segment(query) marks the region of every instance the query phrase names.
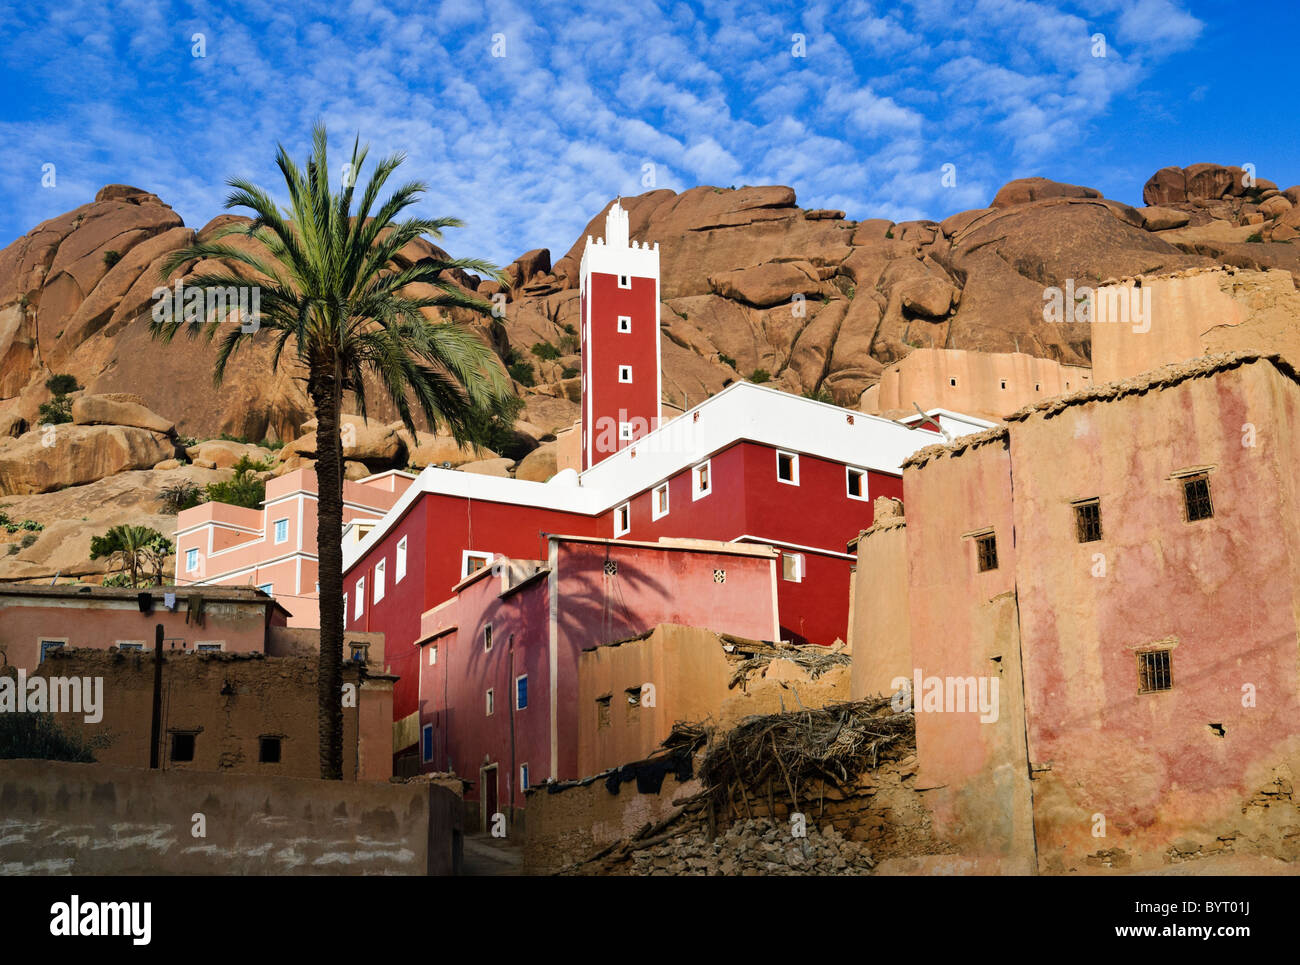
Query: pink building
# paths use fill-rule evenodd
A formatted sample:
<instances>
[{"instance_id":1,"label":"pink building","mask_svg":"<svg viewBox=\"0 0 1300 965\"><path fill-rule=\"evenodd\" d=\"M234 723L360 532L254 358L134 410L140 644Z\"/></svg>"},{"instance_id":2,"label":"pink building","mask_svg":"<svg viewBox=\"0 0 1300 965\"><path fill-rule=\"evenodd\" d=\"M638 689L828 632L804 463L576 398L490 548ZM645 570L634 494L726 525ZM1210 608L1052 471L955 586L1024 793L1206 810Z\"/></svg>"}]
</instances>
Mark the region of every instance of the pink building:
<instances>
[{"instance_id":1,"label":"pink building","mask_svg":"<svg viewBox=\"0 0 1300 965\"><path fill-rule=\"evenodd\" d=\"M545 561L497 560L458 583L451 597L422 615L418 671L421 771L455 770L477 784L467 792L467 800L479 802L481 818L524 805L523 789L533 783L578 778L578 657L582 650L642 634L660 623L681 623L765 640L778 630L777 593L779 554L770 547L683 540L645 542L569 536L547 536Z\"/></svg>"},{"instance_id":2,"label":"pink building","mask_svg":"<svg viewBox=\"0 0 1300 965\"><path fill-rule=\"evenodd\" d=\"M0 585L0 664L32 672L51 650L59 647L100 649L153 650L157 623L164 624L164 649L195 652L218 651L241 653L261 652L278 653L272 641L274 629L285 627L289 612L276 601L254 589L238 587L156 587L143 591L138 589L71 585L48 586Z\"/></svg>"},{"instance_id":3,"label":"pink building","mask_svg":"<svg viewBox=\"0 0 1300 965\"><path fill-rule=\"evenodd\" d=\"M317 479L313 470L298 470L267 481L264 505L256 510L211 501L179 513L177 523L177 585L250 585L277 599L289 613L290 627L319 627L318 554L316 544ZM394 470L355 481L344 481L344 525L355 523L354 531L384 515L416 477Z\"/></svg>"}]
</instances>

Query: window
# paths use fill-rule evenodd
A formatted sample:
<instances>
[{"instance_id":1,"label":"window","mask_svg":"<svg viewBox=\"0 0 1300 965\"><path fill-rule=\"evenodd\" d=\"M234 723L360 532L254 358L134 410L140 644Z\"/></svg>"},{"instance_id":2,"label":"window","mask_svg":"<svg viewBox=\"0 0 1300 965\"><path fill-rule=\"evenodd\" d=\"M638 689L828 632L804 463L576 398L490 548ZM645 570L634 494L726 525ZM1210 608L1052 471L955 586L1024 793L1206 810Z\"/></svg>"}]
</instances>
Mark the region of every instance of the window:
<instances>
[{"instance_id":1,"label":"window","mask_svg":"<svg viewBox=\"0 0 1300 965\"><path fill-rule=\"evenodd\" d=\"M955 377L951 377L949 381L951 387L957 387L957 380Z\"/></svg>"},{"instance_id":2,"label":"window","mask_svg":"<svg viewBox=\"0 0 1300 965\"><path fill-rule=\"evenodd\" d=\"M669 496L669 487L668 483L664 483L653 490L651 499L652 503L652 520L658 520L664 516L668 515L670 503Z\"/></svg>"},{"instance_id":3,"label":"window","mask_svg":"<svg viewBox=\"0 0 1300 965\"><path fill-rule=\"evenodd\" d=\"M282 741L280 737L262 736L259 740L259 763L266 763L277 764L281 762Z\"/></svg>"},{"instance_id":4,"label":"window","mask_svg":"<svg viewBox=\"0 0 1300 965\"><path fill-rule=\"evenodd\" d=\"M61 648L66 644L67 640L66 639L44 639L40 640L40 659L42 663L51 651Z\"/></svg>"},{"instance_id":5,"label":"window","mask_svg":"<svg viewBox=\"0 0 1300 965\"><path fill-rule=\"evenodd\" d=\"M494 715L495 708L494 695L494 688L488 688L485 693L485 712L486 716L490 716Z\"/></svg>"},{"instance_id":6,"label":"window","mask_svg":"<svg viewBox=\"0 0 1300 965\"><path fill-rule=\"evenodd\" d=\"M528 704L528 679L527 675L521 675L516 678L515 684L516 698L516 710L522 710L527 708Z\"/></svg>"},{"instance_id":7,"label":"window","mask_svg":"<svg viewBox=\"0 0 1300 965\"><path fill-rule=\"evenodd\" d=\"M615 560L607 559L604 564L603 570L605 575L609 577L617 576L618 570L618 562Z\"/></svg>"},{"instance_id":8,"label":"window","mask_svg":"<svg viewBox=\"0 0 1300 965\"><path fill-rule=\"evenodd\" d=\"M804 567L804 562L802 554L792 553L782 553L782 576L785 581L802 582Z\"/></svg>"},{"instance_id":9,"label":"window","mask_svg":"<svg viewBox=\"0 0 1300 965\"><path fill-rule=\"evenodd\" d=\"M395 571L395 584L400 583L406 574L407 554L407 538L403 537L397 544L396 550Z\"/></svg>"},{"instance_id":10,"label":"window","mask_svg":"<svg viewBox=\"0 0 1300 965\"><path fill-rule=\"evenodd\" d=\"M462 555L462 578L465 578L487 567L492 562L492 554L487 552L478 552L465 550Z\"/></svg>"},{"instance_id":11,"label":"window","mask_svg":"<svg viewBox=\"0 0 1300 965\"><path fill-rule=\"evenodd\" d=\"M289 522L287 518L274 521L274 544L280 544L288 541L288 526Z\"/></svg>"},{"instance_id":12,"label":"window","mask_svg":"<svg viewBox=\"0 0 1300 965\"><path fill-rule=\"evenodd\" d=\"M347 621L348 609L348 594L345 593L343 596L343 615L345 626Z\"/></svg>"},{"instance_id":13,"label":"window","mask_svg":"<svg viewBox=\"0 0 1300 965\"><path fill-rule=\"evenodd\" d=\"M716 568L713 571L713 580L715 584L724 584L726 581L726 569Z\"/></svg>"},{"instance_id":14,"label":"window","mask_svg":"<svg viewBox=\"0 0 1300 965\"><path fill-rule=\"evenodd\" d=\"M224 651L225 645L224 641L198 641L195 646L196 652L220 652Z\"/></svg>"},{"instance_id":15,"label":"window","mask_svg":"<svg viewBox=\"0 0 1300 965\"><path fill-rule=\"evenodd\" d=\"M860 500L868 500L866 471L846 466L846 491L849 498Z\"/></svg>"},{"instance_id":16,"label":"window","mask_svg":"<svg viewBox=\"0 0 1300 965\"><path fill-rule=\"evenodd\" d=\"M376 603L383 599L385 591L386 560L381 560L375 565L374 580L374 600Z\"/></svg>"},{"instance_id":17,"label":"window","mask_svg":"<svg viewBox=\"0 0 1300 965\"><path fill-rule=\"evenodd\" d=\"M144 641L132 641L120 640L115 642L117 647L120 651L144 651Z\"/></svg>"},{"instance_id":18,"label":"window","mask_svg":"<svg viewBox=\"0 0 1300 965\"><path fill-rule=\"evenodd\" d=\"M531 786L529 782L529 765L525 763L520 765L520 785L522 790L526 790Z\"/></svg>"},{"instance_id":19,"label":"window","mask_svg":"<svg viewBox=\"0 0 1300 965\"><path fill-rule=\"evenodd\" d=\"M428 665L431 666L436 665L437 661L437 645L432 645L428 647Z\"/></svg>"},{"instance_id":20,"label":"window","mask_svg":"<svg viewBox=\"0 0 1300 965\"><path fill-rule=\"evenodd\" d=\"M364 662L367 660L369 644L354 642L348 645L350 649L349 656L350 660L356 662Z\"/></svg>"},{"instance_id":21,"label":"window","mask_svg":"<svg viewBox=\"0 0 1300 965\"><path fill-rule=\"evenodd\" d=\"M692 487L693 499L699 499L711 493L711 483L710 462L707 461L692 468Z\"/></svg>"},{"instance_id":22,"label":"window","mask_svg":"<svg viewBox=\"0 0 1300 965\"><path fill-rule=\"evenodd\" d=\"M629 289L631 288L631 278L627 275L618 275L618 288Z\"/></svg>"},{"instance_id":23,"label":"window","mask_svg":"<svg viewBox=\"0 0 1300 965\"><path fill-rule=\"evenodd\" d=\"M1187 522L1197 521L1213 517L1214 513L1211 498L1208 475L1203 473L1193 476L1182 478Z\"/></svg>"},{"instance_id":24,"label":"window","mask_svg":"<svg viewBox=\"0 0 1300 965\"><path fill-rule=\"evenodd\" d=\"M631 329L631 320L630 316L618 316L617 325L617 329L619 333L630 333Z\"/></svg>"},{"instance_id":25,"label":"window","mask_svg":"<svg viewBox=\"0 0 1300 965\"><path fill-rule=\"evenodd\" d=\"M1089 500L1081 501L1074 504L1077 542L1082 543L1102 540L1102 533L1100 515L1099 500L1095 498Z\"/></svg>"},{"instance_id":26,"label":"window","mask_svg":"<svg viewBox=\"0 0 1300 965\"><path fill-rule=\"evenodd\" d=\"M1139 682L1139 694L1151 693L1172 690L1172 680L1171 651L1167 649L1142 651L1137 654Z\"/></svg>"},{"instance_id":27,"label":"window","mask_svg":"<svg viewBox=\"0 0 1300 965\"><path fill-rule=\"evenodd\" d=\"M196 736L195 732L179 733L173 732L171 736L170 758L171 762L192 762L194 758Z\"/></svg>"},{"instance_id":28,"label":"window","mask_svg":"<svg viewBox=\"0 0 1300 965\"><path fill-rule=\"evenodd\" d=\"M619 422L619 441L631 441L633 437L633 433L632 424L629 422Z\"/></svg>"},{"instance_id":29,"label":"window","mask_svg":"<svg viewBox=\"0 0 1300 965\"><path fill-rule=\"evenodd\" d=\"M198 567L198 560L199 552L197 548L191 548L186 550L186 572L194 572Z\"/></svg>"},{"instance_id":30,"label":"window","mask_svg":"<svg viewBox=\"0 0 1300 965\"><path fill-rule=\"evenodd\" d=\"M426 724L422 726L421 735L421 751L422 761L429 764L433 758L433 728L432 724Z\"/></svg>"},{"instance_id":31,"label":"window","mask_svg":"<svg viewBox=\"0 0 1300 965\"><path fill-rule=\"evenodd\" d=\"M491 651L493 644L493 627L491 623L485 625L483 634L484 652L488 652Z\"/></svg>"},{"instance_id":32,"label":"window","mask_svg":"<svg viewBox=\"0 0 1300 965\"><path fill-rule=\"evenodd\" d=\"M268 596L274 596L274 585L270 583L266 584L262 584L257 587L259 591Z\"/></svg>"},{"instance_id":33,"label":"window","mask_svg":"<svg viewBox=\"0 0 1300 965\"><path fill-rule=\"evenodd\" d=\"M596 698L597 712L597 725L598 729L609 728L611 721L611 712L612 694Z\"/></svg>"},{"instance_id":34,"label":"window","mask_svg":"<svg viewBox=\"0 0 1300 965\"><path fill-rule=\"evenodd\" d=\"M627 534L630 530L630 503L625 503L615 509L615 537Z\"/></svg>"},{"instance_id":35,"label":"window","mask_svg":"<svg viewBox=\"0 0 1300 965\"><path fill-rule=\"evenodd\" d=\"M978 570L982 572L998 569L998 563L995 534L989 533L975 538L977 553Z\"/></svg>"},{"instance_id":36,"label":"window","mask_svg":"<svg viewBox=\"0 0 1300 965\"><path fill-rule=\"evenodd\" d=\"M354 605L354 619L358 618L364 613L365 578L363 577L356 581L355 588L356 595Z\"/></svg>"},{"instance_id":37,"label":"window","mask_svg":"<svg viewBox=\"0 0 1300 965\"><path fill-rule=\"evenodd\" d=\"M632 367L629 365L619 365L618 372L618 379L620 383L632 383Z\"/></svg>"},{"instance_id":38,"label":"window","mask_svg":"<svg viewBox=\"0 0 1300 965\"><path fill-rule=\"evenodd\" d=\"M797 454L777 450L776 456L777 460L777 472L778 480L784 483L795 485L799 484L798 472L799 468Z\"/></svg>"},{"instance_id":39,"label":"window","mask_svg":"<svg viewBox=\"0 0 1300 965\"><path fill-rule=\"evenodd\" d=\"M1000 389L1004 391L1007 387L1007 380L1000 380Z\"/></svg>"}]
</instances>

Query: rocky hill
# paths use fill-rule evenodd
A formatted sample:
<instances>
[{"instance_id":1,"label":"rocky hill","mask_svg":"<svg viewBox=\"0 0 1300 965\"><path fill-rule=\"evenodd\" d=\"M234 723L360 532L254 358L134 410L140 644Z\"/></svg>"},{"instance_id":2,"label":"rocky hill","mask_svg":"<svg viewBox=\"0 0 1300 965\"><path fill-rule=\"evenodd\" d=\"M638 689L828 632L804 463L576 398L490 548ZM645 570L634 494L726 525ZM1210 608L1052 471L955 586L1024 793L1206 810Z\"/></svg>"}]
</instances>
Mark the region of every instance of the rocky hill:
<instances>
[{"instance_id":1,"label":"rocky hill","mask_svg":"<svg viewBox=\"0 0 1300 965\"><path fill-rule=\"evenodd\" d=\"M938 222L849 221L841 211L800 209L792 189L778 186L654 191L624 200L634 238L661 244L664 388L667 402L694 404L737 378L766 379L784 391L823 394L852 407L885 366L920 346L1020 352L1085 365L1090 351L1086 324L1052 325L1042 321L1043 287L1221 263L1300 272L1300 188L1284 189L1261 178L1247 187L1241 169L1200 164L1160 170L1145 184L1142 209L1109 200L1093 189L1031 177L1006 184L985 208L955 213ZM30 500L73 499L65 489L98 485L120 473L167 474L171 462L190 474L228 473L196 463L185 438L292 442L309 430L310 408L294 365L271 370L268 345L243 355L220 388L212 387L212 348L201 341L164 345L150 340L147 321L165 255L240 218L222 214L195 232L159 197L131 186L109 185L88 203L38 226L0 252L0 441L0 481L0 497L23 494L22 513L61 518L76 507L52 503L44 511ZM477 326L512 368L527 404L512 452L461 454L435 436L405 437L389 424L395 413L372 403L371 422L388 442L354 462L357 469L489 458L486 471L505 472L577 417L578 268L584 239L603 230L603 209L558 260L545 249L529 251L507 267L510 288L459 273L452 281L484 297L504 293L508 310L499 323ZM94 439L94 453L34 469L40 406L52 398L45 382L53 375L72 375L84 389L77 396L128 399L173 429L82 422L67 429ZM0 579L46 576L40 550L48 535L0 561ZM121 507L96 523L148 515L150 496L123 502L107 490L97 505ZM276 472L310 462L310 439L281 449ZM420 242L402 252L411 263L440 252ZM537 460L527 474L545 476L546 460Z\"/></svg>"}]
</instances>

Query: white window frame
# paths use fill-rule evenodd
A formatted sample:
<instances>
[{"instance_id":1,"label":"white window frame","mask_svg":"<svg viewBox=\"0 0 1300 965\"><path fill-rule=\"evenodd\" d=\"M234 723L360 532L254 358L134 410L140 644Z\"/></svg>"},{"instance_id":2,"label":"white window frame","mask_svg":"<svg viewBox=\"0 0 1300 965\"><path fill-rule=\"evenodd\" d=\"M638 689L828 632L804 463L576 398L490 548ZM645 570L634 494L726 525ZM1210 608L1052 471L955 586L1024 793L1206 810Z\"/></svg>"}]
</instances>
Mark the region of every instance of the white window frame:
<instances>
[{"instance_id":1,"label":"white window frame","mask_svg":"<svg viewBox=\"0 0 1300 965\"><path fill-rule=\"evenodd\" d=\"M485 653L491 652L494 644L493 635L493 624L489 622L484 625L483 636L483 649Z\"/></svg>"},{"instance_id":2,"label":"white window frame","mask_svg":"<svg viewBox=\"0 0 1300 965\"><path fill-rule=\"evenodd\" d=\"M620 364L618 367L618 381L622 384L633 384L632 366L628 364Z\"/></svg>"},{"instance_id":3,"label":"white window frame","mask_svg":"<svg viewBox=\"0 0 1300 965\"><path fill-rule=\"evenodd\" d=\"M521 707L519 704L519 683L521 680L525 682L525 688L527 688L528 674L522 674L516 676L514 684L514 702L516 711L520 711L529 707L527 702Z\"/></svg>"},{"instance_id":4,"label":"white window frame","mask_svg":"<svg viewBox=\"0 0 1300 965\"><path fill-rule=\"evenodd\" d=\"M782 579L787 582L802 583L805 575L805 558L803 553L788 553L782 552ZM792 579L785 576L785 559L790 558L793 562L794 577Z\"/></svg>"},{"instance_id":5,"label":"white window frame","mask_svg":"<svg viewBox=\"0 0 1300 965\"><path fill-rule=\"evenodd\" d=\"M275 520L273 524L273 542L277 545L285 543L289 541L289 520L287 517ZM283 527L283 537L280 535Z\"/></svg>"},{"instance_id":6,"label":"white window frame","mask_svg":"<svg viewBox=\"0 0 1300 965\"><path fill-rule=\"evenodd\" d=\"M194 652L224 652L226 648L226 642L223 640L201 640L194 643Z\"/></svg>"},{"instance_id":7,"label":"white window frame","mask_svg":"<svg viewBox=\"0 0 1300 965\"><path fill-rule=\"evenodd\" d=\"M711 470L711 458L691 467L691 483L693 500L697 500L711 494L713 478ZM699 483L699 471L704 468L707 479L707 486L702 488Z\"/></svg>"},{"instance_id":8,"label":"white window frame","mask_svg":"<svg viewBox=\"0 0 1300 965\"><path fill-rule=\"evenodd\" d=\"M850 466L845 466L845 476L846 496L851 499L865 501L869 501L868 484L868 477L867 470L858 467ZM860 490L860 495L852 495L849 484L852 474L858 473L860 480L859 488Z\"/></svg>"},{"instance_id":9,"label":"white window frame","mask_svg":"<svg viewBox=\"0 0 1300 965\"><path fill-rule=\"evenodd\" d=\"M348 618L348 605L349 595L345 592L343 595L343 612L344 624L346 625Z\"/></svg>"},{"instance_id":10,"label":"white window frame","mask_svg":"<svg viewBox=\"0 0 1300 965\"><path fill-rule=\"evenodd\" d=\"M186 572L193 572L198 569L199 557L199 550L196 548L188 548L186 551Z\"/></svg>"},{"instance_id":11,"label":"white window frame","mask_svg":"<svg viewBox=\"0 0 1300 965\"><path fill-rule=\"evenodd\" d=\"M614 512L614 532L616 538L625 535L630 532L630 502L625 502L616 508Z\"/></svg>"},{"instance_id":12,"label":"white window frame","mask_svg":"<svg viewBox=\"0 0 1300 965\"><path fill-rule=\"evenodd\" d=\"M617 277L618 281L618 288L623 289L632 289L631 280L632 276L630 275L619 274Z\"/></svg>"},{"instance_id":13,"label":"white window frame","mask_svg":"<svg viewBox=\"0 0 1300 965\"><path fill-rule=\"evenodd\" d=\"M145 640L116 640L115 645L119 650L140 651L147 649Z\"/></svg>"},{"instance_id":14,"label":"white window frame","mask_svg":"<svg viewBox=\"0 0 1300 965\"><path fill-rule=\"evenodd\" d=\"M670 514L670 499L671 495L669 483L665 482L653 488L651 494L652 520L658 520ZM661 491L664 496L664 508L660 511L658 498Z\"/></svg>"},{"instance_id":15,"label":"white window frame","mask_svg":"<svg viewBox=\"0 0 1300 965\"><path fill-rule=\"evenodd\" d=\"M789 485L796 486L800 485L799 480L800 476L799 467L799 454L791 451L777 449L776 454L777 476L778 482ZM792 479L782 479L780 473L781 457L789 457L792 474Z\"/></svg>"},{"instance_id":16,"label":"white window frame","mask_svg":"<svg viewBox=\"0 0 1300 965\"><path fill-rule=\"evenodd\" d=\"M438 648L436 644L431 644L428 648L428 655L427 662L429 666L435 666L437 663L437 652Z\"/></svg>"},{"instance_id":17,"label":"white window frame","mask_svg":"<svg viewBox=\"0 0 1300 965\"><path fill-rule=\"evenodd\" d=\"M365 576L358 578L355 584L355 591L353 619L358 619L364 614L365 608Z\"/></svg>"},{"instance_id":18,"label":"white window frame","mask_svg":"<svg viewBox=\"0 0 1300 965\"><path fill-rule=\"evenodd\" d=\"M617 319L617 329L619 333L627 334L631 332L631 327L632 321L631 316L621 315Z\"/></svg>"},{"instance_id":19,"label":"white window frame","mask_svg":"<svg viewBox=\"0 0 1300 965\"><path fill-rule=\"evenodd\" d=\"M399 584L404 578L406 574L408 537L404 537L398 541L396 549L395 576L394 585Z\"/></svg>"},{"instance_id":20,"label":"white window frame","mask_svg":"<svg viewBox=\"0 0 1300 965\"><path fill-rule=\"evenodd\" d=\"M494 716L495 712L495 703L494 688L488 688L485 692L485 716Z\"/></svg>"},{"instance_id":21,"label":"white window frame","mask_svg":"<svg viewBox=\"0 0 1300 965\"><path fill-rule=\"evenodd\" d=\"M462 554L462 567L461 574L463 579L467 578L481 569L485 569L491 566L495 555L492 552L464 550ZM481 559L484 561L484 567L471 571L469 567L470 560Z\"/></svg>"},{"instance_id":22,"label":"white window frame","mask_svg":"<svg viewBox=\"0 0 1300 965\"><path fill-rule=\"evenodd\" d=\"M431 763L433 759L433 727L432 723L427 723L421 726L421 757L423 763ZM426 745L425 738L426 733L429 737ZM427 755L425 754L426 746L428 751Z\"/></svg>"},{"instance_id":23,"label":"white window frame","mask_svg":"<svg viewBox=\"0 0 1300 965\"><path fill-rule=\"evenodd\" d=\"M374 570L374 602L377 603L383 599L385 592L386 560L382 559L376 563Z\"/></svg>"}]
</instances>

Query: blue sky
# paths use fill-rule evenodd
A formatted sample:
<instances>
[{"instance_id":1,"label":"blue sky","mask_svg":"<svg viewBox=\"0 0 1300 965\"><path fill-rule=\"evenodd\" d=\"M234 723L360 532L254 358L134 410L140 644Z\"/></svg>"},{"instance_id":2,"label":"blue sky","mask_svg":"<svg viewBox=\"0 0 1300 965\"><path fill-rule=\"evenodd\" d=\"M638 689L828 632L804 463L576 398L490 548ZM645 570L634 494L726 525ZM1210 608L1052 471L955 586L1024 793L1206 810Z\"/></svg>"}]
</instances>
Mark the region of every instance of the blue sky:
<instances>
[{"instance_id":1,"label":"blue sky","mask_svg":"<svg viewBox=\"0 0 1300 965\"><path fill-rule=\"evenodd\" d=\"M458 215L468 223L443 241L452 253L507 262L531 247L549 247L558 258L601 205L614 195L641 193L651 164L655 187L788 183L804 207L842 208L852 217L935 218L986 204L999 185L1017 176L1042 175L1099 188L1109 197L1138 204L1144 179L1166 164L1247 163L1283 187L1300 182L1293 59L1286 51L1300 19L1292 2L1239 5L1172 0L1103 0L1081 3L1004 0L736 4L528 2L174 2L19 4L0 2L0 58L5 94L0 130L0 245L86 200L103 184L124 181L157 193L196 228L221 212L229 176L249 177L283 196L272 161L277 140L301 157L315 117L327 121L337 153L358 129L376 155L401 150L409 155L402 174L429 182L425 213ZM41 187L45 164L55 164L56 185ZM193 57L194 34L203 34L206 56ZM955 165L955 186L943 183L946 164Z\"/></svg>"}]
</instances>

